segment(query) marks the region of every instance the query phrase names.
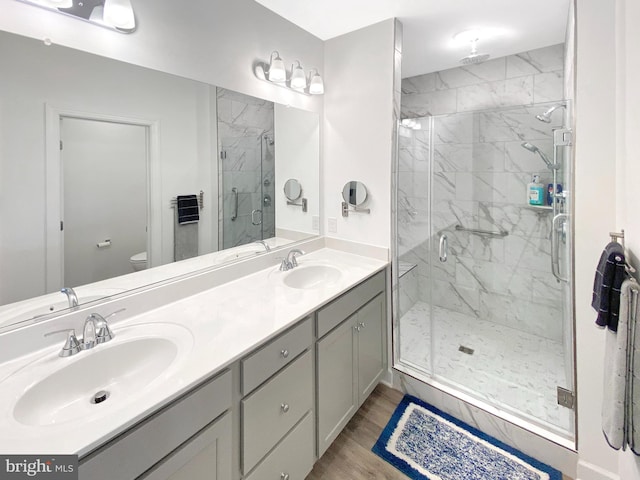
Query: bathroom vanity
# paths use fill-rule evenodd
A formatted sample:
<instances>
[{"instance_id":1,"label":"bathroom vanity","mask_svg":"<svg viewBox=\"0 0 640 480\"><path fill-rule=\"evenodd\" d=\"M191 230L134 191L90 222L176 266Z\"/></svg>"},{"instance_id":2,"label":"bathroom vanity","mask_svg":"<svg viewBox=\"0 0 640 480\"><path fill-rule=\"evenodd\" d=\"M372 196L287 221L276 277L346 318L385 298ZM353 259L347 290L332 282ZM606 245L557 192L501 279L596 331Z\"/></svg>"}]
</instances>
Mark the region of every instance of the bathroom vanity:
<instances>
[{"instance_id":1,"label":"bathroom vanity","mask_svg":"<svg viewBox=\"0 0 640 480\"><path fill-rule=\"evenodd\" d=\"M80 458L80 479L239 479L256 480L270 478L303 479L378 383L386 368L387 262L324 248L297 258L300 265L284 273L275 265L112 325L116 337L110 342L70 358L56 357L61 343L0 366L6 387L24 393L42 386L24 378L26 370L35 369L39 378L58 375L60 362L78 362L125 345L173 335L179 339L171 364L143 387L119 393L117 378L110 398L99 404L83 404L73 421L58 412L27 413L22 399L1 397L0 406L7 414L0 421L3 432L9 432L0 449L26 453L77 453ZM160 339L148 351L149 363L162 362ZM131 376L144 371L143 361L132 355ZM20 422L11 412L26 411ZM190 338L185 337L173 327L188 331ZM155 334L155 328L165 329L165 334Z\"/></svg>"}]
</instances>

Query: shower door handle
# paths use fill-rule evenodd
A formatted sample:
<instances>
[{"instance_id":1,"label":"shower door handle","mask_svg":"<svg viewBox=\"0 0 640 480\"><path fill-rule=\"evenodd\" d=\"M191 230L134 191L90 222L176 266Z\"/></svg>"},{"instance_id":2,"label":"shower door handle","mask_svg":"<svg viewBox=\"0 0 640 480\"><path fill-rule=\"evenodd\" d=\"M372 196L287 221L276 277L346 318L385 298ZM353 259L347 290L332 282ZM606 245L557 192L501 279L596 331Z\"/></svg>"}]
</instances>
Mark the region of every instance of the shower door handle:
<instances>
[{"instance_id":1,"label":"shower door handle","mask_svg":"<svg viewBox=\"0 0 640 480\"><path fill-rule=\"evenodd\" d=\"M251 215L251 220L253 225L261 225L262 223L262 210L258 209L253 209Z\"/></svg>"},{"instance_id":2,"label":"shower door handle","mask_svg":"<svg viewBox=\"0 0 640 480\"><path fill-rule=\"evenodd\" d=\"M447 261L448 253L448 239L447 235L443 234L440 236L439 245L439 260L443 263Z\"/></svg>"},{"instance_id":3,"label":"shower door handle","mask_svg":"<svg viewBox=\"0 0 640 480\"><path fill-rule=\"evenodd\" d=\"M553 217L551 228L551 264L552 272L556 279L563 282L569 282L569 279L562 276L560 266L560 237L559 232L564 226L570 215L561 212Z\"/></svg>"},{"instance_id":4,"label":"shower door handle","mask_svg":"<svg viewBox=\"0 0 640 480\"><path fill-rule=\"evenodd\" d=\"M238 190L235 186L231 189L234 200L234 207L233 212L231 217L231 221L235 221L237 219L238 215Z\"/></svg>"}]
</instances>

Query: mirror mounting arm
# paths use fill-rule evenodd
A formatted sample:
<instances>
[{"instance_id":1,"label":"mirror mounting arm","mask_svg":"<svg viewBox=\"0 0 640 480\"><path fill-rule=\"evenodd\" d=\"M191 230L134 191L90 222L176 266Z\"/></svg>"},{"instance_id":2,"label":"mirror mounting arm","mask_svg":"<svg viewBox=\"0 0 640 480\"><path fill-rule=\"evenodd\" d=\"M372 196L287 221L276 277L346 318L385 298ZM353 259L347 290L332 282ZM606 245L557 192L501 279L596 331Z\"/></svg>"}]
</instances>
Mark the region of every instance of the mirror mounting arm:
<instances>
[{"instance_id":1,"label":"mirror mounting arm","mask_svg":"<svg viewBox=\"0 0 640 480\"><path fill-rule=\"evenodd\" d=\"M342 216L344 217L348 217L350 211L356 213L361 213L370 214L372 209L368 208L363 208L351 205L347 204L349 203L343 201L342 204Z\"/></svg>"},{"instance_id":2,"label":"mirror mounting arm","mask_svg":"<svg viewBox=\"0 0 640 480\"><path fill-rule=\"evenodd\" d=\"M302 211L306 213L308 210L308 202L307 198L302 198L300 203L293 202L289 200L286 201L287 205L295 206L299 206L302 207Z\"/></svg>"}]
</instances>

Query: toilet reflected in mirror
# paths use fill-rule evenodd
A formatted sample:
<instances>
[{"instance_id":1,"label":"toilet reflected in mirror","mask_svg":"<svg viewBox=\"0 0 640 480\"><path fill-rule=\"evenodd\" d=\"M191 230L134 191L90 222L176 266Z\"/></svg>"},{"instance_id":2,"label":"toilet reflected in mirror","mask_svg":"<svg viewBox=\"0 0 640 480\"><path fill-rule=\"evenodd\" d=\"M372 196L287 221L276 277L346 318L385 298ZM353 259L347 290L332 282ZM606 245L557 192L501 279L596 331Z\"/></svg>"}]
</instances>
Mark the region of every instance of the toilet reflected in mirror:
<instances>
[{"instance_id":1,"label":"toilet reflected in mirror","mask_svg":"<svg viewBox=\"0 0 640 480\"><path fill-rule=\"evenodd\" d=\"M136 254L130 257L129 261L134 271L139 271L144 270L148 268L147 261L147 252L145 251Z\"/></svg>"}]
</instances>

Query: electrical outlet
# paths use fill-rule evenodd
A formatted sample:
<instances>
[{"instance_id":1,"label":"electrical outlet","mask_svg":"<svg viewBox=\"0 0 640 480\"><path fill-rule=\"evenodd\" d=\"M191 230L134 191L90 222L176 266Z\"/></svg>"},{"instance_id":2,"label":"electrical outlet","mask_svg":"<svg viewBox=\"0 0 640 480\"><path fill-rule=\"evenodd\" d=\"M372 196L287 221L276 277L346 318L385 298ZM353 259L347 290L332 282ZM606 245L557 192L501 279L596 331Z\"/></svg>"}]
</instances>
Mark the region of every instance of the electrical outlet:
<instances>
[{"instance_id":1,"label":"electrical outlet","mask_svg":"<svg viewBox=\"0 0 640 480\"><path fill-rule=\"evenodd\" d=\"M337 233L337 219L332 217L329 217L328 220L328 232L331 233Z\"/></svg>"},{"instance_id":2,"label":"electrical outlet","mask_svg":"<svg viewBox=\"0 0 640 480\"><path fill-rule=\"evenodd\" d=\"M313 216L312 217L312 230L317 231L319 231L319 216L315 215Z\"/></svg>"}]
</instances>

